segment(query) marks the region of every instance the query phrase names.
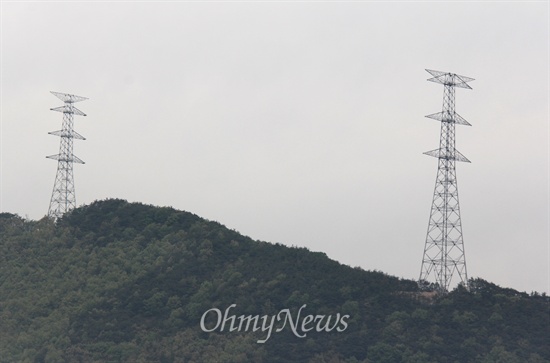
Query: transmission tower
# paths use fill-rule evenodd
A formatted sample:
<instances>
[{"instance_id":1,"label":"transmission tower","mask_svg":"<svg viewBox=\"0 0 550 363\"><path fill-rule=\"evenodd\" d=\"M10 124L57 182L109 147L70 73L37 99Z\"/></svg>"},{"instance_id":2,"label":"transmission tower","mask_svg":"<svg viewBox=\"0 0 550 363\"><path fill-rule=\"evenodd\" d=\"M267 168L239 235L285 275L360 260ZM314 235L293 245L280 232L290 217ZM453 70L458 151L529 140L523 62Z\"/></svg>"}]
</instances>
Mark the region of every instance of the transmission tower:
<instances>
[{"instance_id":1,"label":"transmission tower","mask_svg":"<svg viewBox=\"0 0 550 363\"><path fill-rule=\"evenodd\" d=\"M59 154L48 156L46 157L58 161L57 171L49 208L48 215L55 219L59 218L68 211L76 207L76 202L73 171L73 163L85 164L84 162L73 154L73 139L85 140L84 137L73 130L73 115L87 116L83 112L74 107L74 103L86 100L88 98L74 95L55 92L50 92L65 103L61 107L51 108L51 110L63 113L63 118L62 129L54 132L49 132L49 134L61 137L60 143Z\"/></svg>"},{"instance_id":2,"label":"transmission tower","mask_svg":"<svg viewBox=\"0 0 550 363\"><path fill-rule=\"evenodd\" d=\"M427 80L444 85L443 108L442 112L425 116L441 122L441 127L439 148L423 153L438 159L438 170L435 185L419 281L421 285L433 282L439 292L447 292L453 281L461 283L468 288L468 281L459 204L458 191L455 165L455 161L470 162L467 158L455 149L455 124L471 126L468 122L455 112L455 87L472 89L467 83L475 79L451 73L427 70L433 77Z\"/></svg>"}]
</instances>

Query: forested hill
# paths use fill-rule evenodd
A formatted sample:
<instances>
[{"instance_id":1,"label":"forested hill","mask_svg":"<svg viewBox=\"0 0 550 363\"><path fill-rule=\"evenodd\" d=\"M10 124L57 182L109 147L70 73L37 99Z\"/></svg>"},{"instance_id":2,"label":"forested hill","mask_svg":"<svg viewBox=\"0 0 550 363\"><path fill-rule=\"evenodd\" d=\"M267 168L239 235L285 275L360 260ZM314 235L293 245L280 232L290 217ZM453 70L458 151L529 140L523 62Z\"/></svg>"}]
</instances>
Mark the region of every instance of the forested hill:
<instances>
[{"instance_id":1,"label":"forested hill","mask_svg":"<svg viewBox=\"0 0 550 363\"><path fill-rule=\"evenodd\" d=\"M471 291L459 288L440 298L418 290L415 282L339 264L322 253L253 240L223 226L186 212L117 200L104 200L74 210L55 223L47 218L32 222L9 213L0 213L0 362L326 362L418 362L450 363L463 362L550 362L549 306L547 297L503 288L480 279L472 280ZM257 329L238 325L238 319L228 319L222 332L215 309L230 316L260 317ZM264 324L270 320L276 324L270 332Z\"/></svg>"}]
</instances>

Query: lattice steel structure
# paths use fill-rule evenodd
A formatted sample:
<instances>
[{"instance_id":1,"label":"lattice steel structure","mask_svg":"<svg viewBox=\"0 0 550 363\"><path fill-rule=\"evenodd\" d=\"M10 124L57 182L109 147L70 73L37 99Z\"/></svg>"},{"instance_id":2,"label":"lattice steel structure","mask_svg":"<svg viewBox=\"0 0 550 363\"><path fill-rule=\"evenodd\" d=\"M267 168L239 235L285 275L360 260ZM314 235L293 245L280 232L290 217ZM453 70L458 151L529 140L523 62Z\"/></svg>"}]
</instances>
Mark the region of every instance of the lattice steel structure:
<instances>
[{"instance_id":1,"label":"lattice steel structure","mask_svg":"<svg viewBox=\"0 0 550 363\"><path fill-rule=\"evenodd\" d=\"M468 287L468 281L460 212L457 182L455 166L456 161L465 162L471 162L455 149L455 124L471 126L468 122L455 112L455 87L471 89L468 83L474 79L451 73L427 70L433 77L427 80L444 85L443 111L426 116L441 122L441 127L439 148L423 153L438 159L438 170L435 185L419 281L421 285L433 283L439 292L447 292L453 282L461 283Z\"/></svg>"},{"instance_id":2,"label":"lattice steel structure","mask_svg":"<svg viewBox=\"0 0 550 363\"><path fill-rule=\"evenodd\" d=\"M73 130L73 115L87 116L83 112L74 107L74 103L86 100L88 98L74 95L61 93L52 91L51 93L64 102L63 106L50 109L63 113L63 118L62 129L54 132L49 132L49 134L61 137L59 154L47 156L47 158L53 159L58 161L57 172L49 207L48 215L55 219L59 218L68 211L76 207L76 201L73 171L73 163L85 164L84 162L73 154L73 139L85 140L84 137Z\"/></svg>"}]
</instances>

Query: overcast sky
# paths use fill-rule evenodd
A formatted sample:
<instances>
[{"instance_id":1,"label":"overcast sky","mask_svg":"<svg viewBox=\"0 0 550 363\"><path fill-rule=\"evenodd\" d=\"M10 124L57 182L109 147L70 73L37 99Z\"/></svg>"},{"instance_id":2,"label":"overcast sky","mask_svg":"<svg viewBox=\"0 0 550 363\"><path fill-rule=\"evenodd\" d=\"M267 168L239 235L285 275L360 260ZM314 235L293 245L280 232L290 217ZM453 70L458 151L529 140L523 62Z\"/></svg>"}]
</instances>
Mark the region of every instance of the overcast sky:
<instances>
[{"instance_id":1,"label":"overcast sky","mask_svg":"<svg viewBox=\"0 0 550 363\"><path fill-rule=\"evenodd\" d=\"M457 126L457 149L473 163L458 163L457 170L468 275L523 291L549 292L549 2L118 2L1 2L1 169L0 210L40 220L47 212L56 171L56 162L44 157L58 152L60 138L46 134L61 128L62 114L49 109L63 105L50 91L76 94L90 99L75 105L88 116L75 116L75 130L88 139L74 142L74 153L87 164L74 166L77 204L88 204L98 199L119 198L184 210L221 223L255 239L306 247L343 263L414 280L419 276L438 161L421 153L438 147L440 123L423 116L441 111L444 86L430 82L426 68L473 77L472 90L456 89L456 111L474 126Z\"/></svg>"}]
</instances>

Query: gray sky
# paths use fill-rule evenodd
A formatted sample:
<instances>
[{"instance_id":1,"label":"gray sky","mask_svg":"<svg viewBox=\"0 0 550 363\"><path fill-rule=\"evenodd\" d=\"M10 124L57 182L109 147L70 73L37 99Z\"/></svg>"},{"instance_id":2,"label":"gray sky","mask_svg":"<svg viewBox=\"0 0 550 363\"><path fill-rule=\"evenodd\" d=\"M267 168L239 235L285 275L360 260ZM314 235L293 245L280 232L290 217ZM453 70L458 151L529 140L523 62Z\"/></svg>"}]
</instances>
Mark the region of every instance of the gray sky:
<instances>
[{"instance_id":1,"label":"gray sky","mask_svg":"<svg viewBox=\"0 0 550 363\"><path fill-rule=\"evenodd\" d=\"M90 97L76 106L89 116L75 116L75 130L86 137L86 141L75 140L74 153L87 163L74 166L78 205L113 197L186 210L221 223L255 239L308 247L343 263L411 279L418 279L438 161L421 153L438 147L440 123L423 116L441 111L443 86L428 81L427 68L473 77L472 90L456 89L456 111L474 126L457 126L457 149L473 162L457 166L468 274L523 291L549 292L549 2L182 2L1 2L1 169L0 210L38 219L47 213L57 163L44 157L58 152L59 138L46 134L61 128L62 114L48 109L63 105L49 90Z\"/></svg>"}]
</instances>

